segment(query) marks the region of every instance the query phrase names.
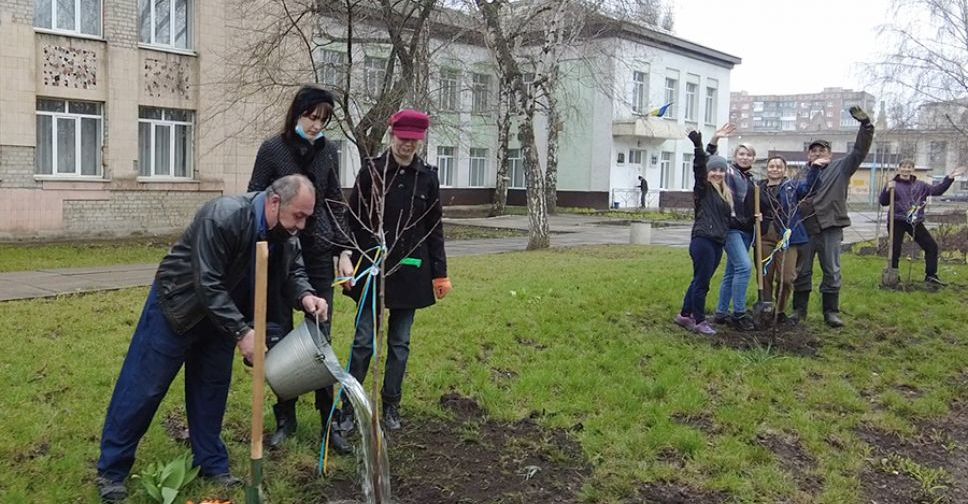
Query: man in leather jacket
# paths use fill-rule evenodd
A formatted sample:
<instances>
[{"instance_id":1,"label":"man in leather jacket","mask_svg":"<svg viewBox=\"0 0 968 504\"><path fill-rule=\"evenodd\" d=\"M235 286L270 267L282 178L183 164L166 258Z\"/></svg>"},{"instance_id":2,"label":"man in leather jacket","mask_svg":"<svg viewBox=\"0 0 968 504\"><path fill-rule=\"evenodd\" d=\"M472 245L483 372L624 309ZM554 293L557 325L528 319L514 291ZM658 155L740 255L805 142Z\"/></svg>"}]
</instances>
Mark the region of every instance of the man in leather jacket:
<instances>
[{"instance_id":1,"label":"man in leather jacket","mask_svg":"<svg viewBox=\"0 0 968 504\"><path fill-rule=\"evenodd\" d=\"M187 229L160 264L126 356L106 416L102 437L97 482L102 500L117 503L127 496L124 482L134 462L136 449L176 374L185 365L185 402L194 464L200 466L200 475L221 485L236 486L243 482L229 473L228 455L220 434L232 373L234 346L250 361L255 350L255 333L245 314L251 311L256 241L269 240L270 262L283 267L270 268L270 276L283 279L289 303L311 315L328 313L325 300L316 296L307 279L296 235L313 211L315 196L312 184L304 175L281 177L265 191L217 198L203 205Z\"/></svg>"}]
</instances>

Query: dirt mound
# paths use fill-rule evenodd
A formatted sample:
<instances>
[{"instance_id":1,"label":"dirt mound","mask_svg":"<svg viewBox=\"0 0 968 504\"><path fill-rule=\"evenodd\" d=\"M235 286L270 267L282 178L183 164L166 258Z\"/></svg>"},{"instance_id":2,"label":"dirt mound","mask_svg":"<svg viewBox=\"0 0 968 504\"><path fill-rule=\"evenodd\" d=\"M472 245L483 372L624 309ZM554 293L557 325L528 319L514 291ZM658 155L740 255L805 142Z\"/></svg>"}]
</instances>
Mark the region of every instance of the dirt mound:
<instances>
[{"instance_id":1,"label":"dirt mound","mask_svg":"<svg viewBox=\"0 0 968 504\"><path fill-rule=\"evenodd\" d=\"M394 503L398 504L475 503L579 503L578 494L585 480L591 474L591 467L584 458L580 446L567 431L542 429L531 418L509 424L488 420L479 405L470 399L452 393L442 396L439 404L454 417L454 421L431 418L417 418L405 415L403 430L388 435L389 452ZM331 480L326 502L351 501L360 498L359 481L337 477Z\"/></svg>"}]
</instances>

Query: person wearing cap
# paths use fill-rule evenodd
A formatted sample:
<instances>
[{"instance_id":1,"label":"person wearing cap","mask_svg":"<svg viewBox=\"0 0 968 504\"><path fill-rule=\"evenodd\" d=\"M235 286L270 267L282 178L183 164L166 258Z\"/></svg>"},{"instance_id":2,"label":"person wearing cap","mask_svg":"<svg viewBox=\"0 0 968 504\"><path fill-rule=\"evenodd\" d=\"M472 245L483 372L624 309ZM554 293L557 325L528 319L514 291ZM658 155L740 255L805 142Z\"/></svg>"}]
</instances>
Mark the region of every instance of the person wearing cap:
<instances>
[{"instance_id":1,"label":"person wearing cap","mask_svg":"<svg viewBox=\"0 0 968 504\"><path fill-rule=\"evenodd\" d=\"M832 161L830 143L825 140L815 140L809 144L807 154L808 180L811 180L808 194L800 203L804 224L810 237L800 250L797 267L798 275L794 284L793 307L796 320L804 320L807 314L812 284L814 257L819 259L823 275L819 290L822 296L822 307L825 323L834 329L845 325L839 314L839 296L841 285L841 271L840 258L843 229L851 224L847 209L847 197L851 177L856 171L867 155L873 139L874 127L868 115L858 106L851 106L849 112L860 124L853 148L845 157Z\"/></svg>"},{"instance_id":2,"label":"person wearing cap","mask_svg":"<svg viewBox=\"0 0 968 504\"><path fill-rule=\"evenodd\" d=\"M698 131L691 131L688 136L695 146L694 163L694 182L693 195L695 211L695 221L692 229L689 249L693 264L694 276L685 294L682 309L675 319L676 324L690 331L705 335L715 335L716 331L707 321L705 315L705 304L711 277L721 261L733 207L732 192L724 181L727 164L726 160L719 156L710 156L703 150L701 135Z\"/></svg>"},{"instance_id":3,"label":"person wearing cap","mask_svg":"<svg viewBox=\"0 0 968 504\"><path fill-rule=\"evenodd\" d=\"M257 154L247 191L261 191L282 177L293 174L303 174L312 181L317 195L313 214L306 227L299 235L306 271L313 289L329 303L331 313L335 257L341 275L352 274L351 252L347 233L348 227L345 217L345 205L338 176L340 164L336 147L323 133L333 114L334 98L330 92L316 85L305 85L294 95L283 122L280 133L264 141ZM267 346L271 349L293 329L292 310L283 300L279 283L270 283L267 310ZM296 409L297 397L273 405L277 428L268 441L269 447L277 447L297 431ZM315 406L320 415L322 438L326 438L326 426L333 404L333 386L315 391ZM329 442L335 451L342 454L351 453L351 447L336 430L330 430ZM319 323L322 334L330 335L330 325L328 316ZM338 422L340 412L336 411L334 422Z\"/></svg>"},{"instance_id":4,"label":"person wearing cap","mask_svg":"<svg viewBox=\"0 0 968 504\"><path fill-rule=\"evenodd\" d=\"M940 196L950 188L956 177L968 171L968 167L962 166L950 171L942 180L932 184L917 179L914 173L915 165L913 160L906 159L900 162L896 176L885 186L879 197L880 204L887 207L890 203L890 189L894 188L895 194L893 219L894 229L892 248L892 268L898 268L904 234L908 233L925 252L925 284L934 287L943 287L947 285L937 276L938 266L939 247L924 224L924 215L928 196Z\"/></svg>"},{"instance_id":5,"label":"person wearing cap","mask_svg":"<svg viewBox=\"0 0 968 504\"><path fill-rule=\"evenodd\" d=\"M427 114L414 110L400 110L389 119L390 135L389 149L377 157L368 159L359 173L349 200L350 226L358 251L354 252L354 261L361 261L358 272L366 271L376 258L377 236L381 227L385 236L386 254L379 259L377 266L385 273L384 303L389 312L386 361L381 394L384 426L390 430L401 429L400 407L403 381L410 350L411 329L417 309L433 305L436 299L443 299L452 288L447 275L439 184L436 167L427 164L417 153L421 148L430 124ZM380 288L375 276L372 285L362 279L353 285L343 284L348 294L358 302L357 326L348 370L361 384L365 379L373 352L375 311L372 297ZM341 427L346 433L353 429L352 409L346 404ZM381 200L383 212L379 214Z\"/></svg>"}]
</instances>

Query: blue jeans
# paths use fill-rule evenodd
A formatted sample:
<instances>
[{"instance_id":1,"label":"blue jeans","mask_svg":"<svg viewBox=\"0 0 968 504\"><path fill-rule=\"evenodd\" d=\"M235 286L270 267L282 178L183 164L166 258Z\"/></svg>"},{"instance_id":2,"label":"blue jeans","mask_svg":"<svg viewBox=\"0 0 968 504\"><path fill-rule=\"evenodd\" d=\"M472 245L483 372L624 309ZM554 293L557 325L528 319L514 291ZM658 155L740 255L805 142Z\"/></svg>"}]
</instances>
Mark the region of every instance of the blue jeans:
<instances>
[{"instance_id":1,"label":"blue jeans","mask_svg":"<svg viewBox=\"0 0 968 504\"><path fill-rule=\"evenodd\" d=\"M705 304L710 284L710 280L721 260L724 246L712 240L702 237L693 237L690 243L689 250L693 262L694 276L685 295L681 312L682 316L690 316L697 322L705 321Z\"/></svg>"},{"instance_id":2,"label":"blue jeans","mask_svg":"<svg viewBox=\"0 0 968 504\"><path fill-rule=\"evenodd\" d=\"M716 310L716 314L728 314L731 300L734 314L741 315L746 312L746 303L747 291L752 272L752 263L749 253L751 243L753 239L752 233L736 230L728 230L725 245L725 252L727 256L726 266L719 294L719 300Z\"/></svg>"},{"instance_id":3,"label":"blue jeans","mask_svg":"<svg viewBox=\"0 0 968 504\"><path fill-rule=\"evenodd\" d=\"M402 384L409 355L411 329L415 315L415 309L390 309L388 320L387 342L388 346L382 392L381 393L384 404L398 404L402 397ZM369 307L364 307L363 313L357 324L350 363L349 373L361 383L365 379L373 352L373 316Z\"/></svg>"},{"instance_id":4,"label":"blue jeans","mask_svg":"<svg viewBox=\"0 0 968 504\"><path fill-rule=\"evenodd\" d=\"M179 370L185 365L185 400L190 439L195 465L201 466L201 474L212 476L229 472L227 450L221 438L222 422L230 385L235 344L232 338L221 333L206 317L181 336L173 331L158 304L156 288L152 286L123 364L107 413L101 440L101 452L97 465L98 475L119 483L127 477L135 460L136 449Z\"/></svg>"}]
</instances>

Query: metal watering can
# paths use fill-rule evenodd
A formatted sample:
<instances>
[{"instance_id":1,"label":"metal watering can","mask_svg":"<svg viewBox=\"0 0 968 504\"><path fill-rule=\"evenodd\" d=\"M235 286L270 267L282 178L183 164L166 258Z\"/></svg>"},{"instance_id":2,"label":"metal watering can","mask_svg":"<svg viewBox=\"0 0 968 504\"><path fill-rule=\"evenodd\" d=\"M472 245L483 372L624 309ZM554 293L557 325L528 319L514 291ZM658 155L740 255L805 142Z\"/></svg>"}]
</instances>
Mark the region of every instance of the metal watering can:
<instances>
[{"instance_id":1,"label":"metal watering can","mask_svg":"<svg viewBox=\"0 0 968 504\"><path fill-rule=\"evenodd\" d=\"M305 320L301 324L290 332L267 353L265 359L265 379L280 400L289 400L311 391L330 386L337 381L330 369L342 369L330 344L316 325Z\"/></svg>"}]
</instances>

